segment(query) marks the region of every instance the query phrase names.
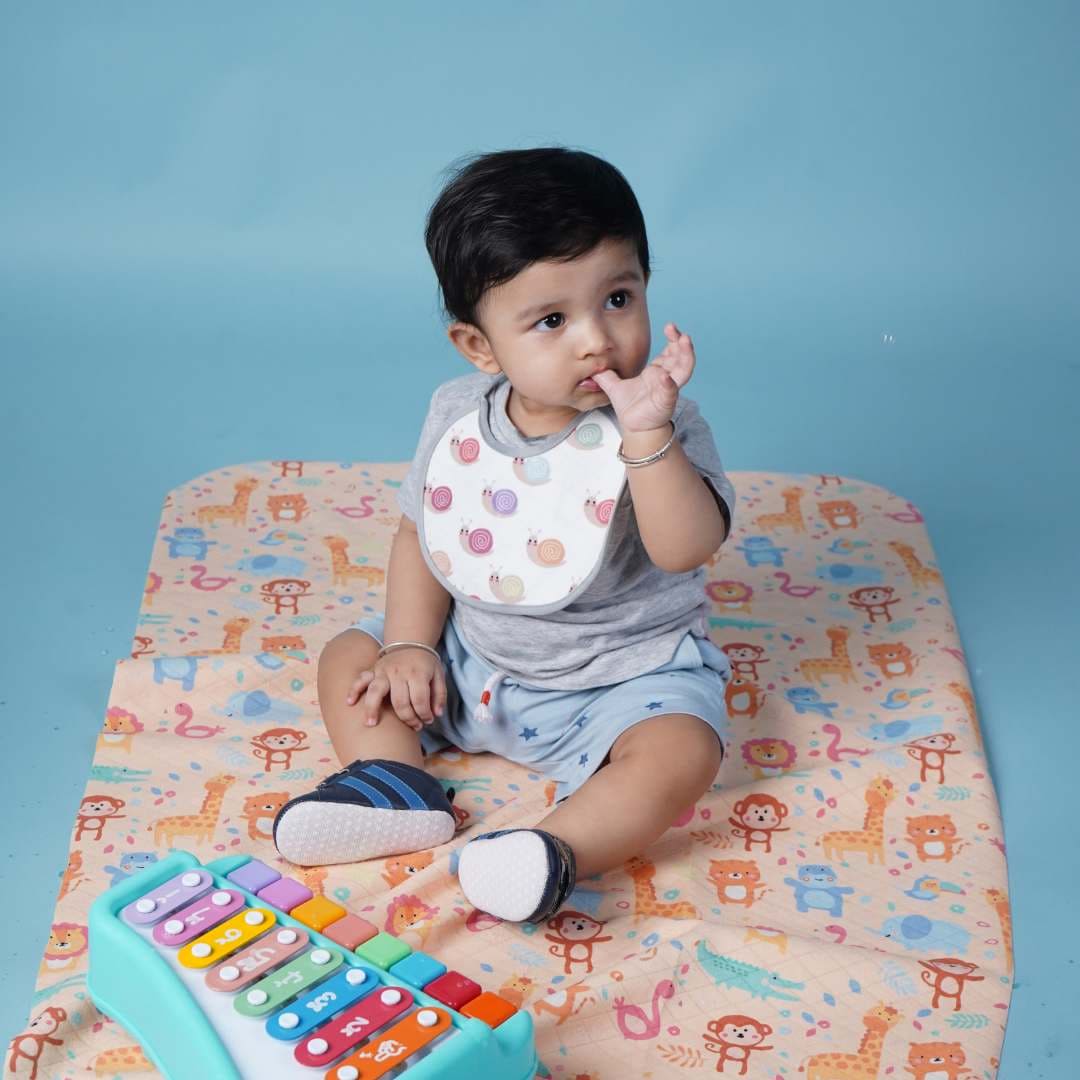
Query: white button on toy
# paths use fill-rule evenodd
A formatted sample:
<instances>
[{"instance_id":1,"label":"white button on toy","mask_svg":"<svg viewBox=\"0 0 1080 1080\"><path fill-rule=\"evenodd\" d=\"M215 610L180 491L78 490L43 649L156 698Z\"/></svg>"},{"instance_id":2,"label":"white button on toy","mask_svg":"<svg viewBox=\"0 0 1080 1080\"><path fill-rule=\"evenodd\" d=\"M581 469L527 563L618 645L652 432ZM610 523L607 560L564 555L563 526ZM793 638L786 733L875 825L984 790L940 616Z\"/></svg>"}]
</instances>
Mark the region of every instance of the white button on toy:
<instances>
[{"instance_id":1,"label":"white button on toy","mask_svg":"<svg viewBox=\"0 0 1080 1080\"><path fill-rule=\"evenodd\" d=\"M300 1018L296 1013L290 1012L286 1012L279 1015L278 1022L281 1027L288 1030L295 1028L300 1023Z\"/></svg>"},{"instance_id":2,"label":"white button on toy","mask_svg":"<svg viewBox=\"0 0 1080 1080\"><path fill-rule=\"evenodd\" d=\"M315 949L310 955L311 963L322 966L331 960L331 954L328 950L322 949Z\"/></svg>"},{"instance_id":3,"label":"white button on toy","mask_svg":"<svg viewBox=\"0 0 1080 1080\"><path fill-rule=\"evenodd\" d=\"M346 981L351 985L358 985L364 982L367 976L364 970L357 968L351 968L346 975Z\"/></svg>"},{"instance_id":4,"label":"white button on toy","mask_svg":"<svg viewBox=\"0 0 1080 1080\"><path fill-rule=\"evenodd\" d=\"M255 910L249 910L244 917L244 922L249 925L255 926L261 924L264 920L264 915L261 911Z\"/></svg>"},{"instance_id":5,"label":"white button on toy","mask_svg":"<svg viewBox=\"0 0 1080 1080\"><path fill-rule=\"evenodd\" d=\"M156 907L156 903L154 900L147 898L143 898L138 900L135 906L137 911L144 914L152 912Z\"/></svg>"},{"instance_id":6,"label":"white button on toy","mask_svg":"<svg viewBox=\"0 0 1080 1080\"><path fill-rule=\"evenodd\" d=\"M346 1065L338 1069L336 1074L337 1080L358 1080L359 1074L358 1070L353 1066Z\"/></svg>"},{"instance_id":7,"label":"white button on toy","mask_svg":"<svg viewBox=\"0 0 1080 1080\"><path fill-rule=\"evenodd\" d=\"M236 966L230 965L221 968L219 972L219 977L224 981L228 982L235 981L240 975L240 970Z\"/></svg>"},{"instance_id":8,"label":"white button on toy","mask_svg":"<svg viewBox=\"0 0 1080 1080\"><path fill-rule=\"evenodd\" d=\"M254 1006L260 1006L266 1003L268 999L268 994L264 991L260 989L256 989L249 992L246 996L248 1003Z\"/></svg>"},{"instance_id":9,"label":"white button on toy","mask_svg":"<svg viewBox=\"0 0 1080 1080\"><path fill-rule=\"evenodd\" d=\"M217 906L226 906L232 902L232 897L228 892L222 891L214 893L211 898L212 903Z\"/></svg>"},{"instance_id":10,"label":"white button on toy","mask_svg":"<svg viewBox=\"0 0 1080 1080\"><path fill-rule=\"evenodd\" d=\"M294 930L288 929L283 929L276 935L276 939L279 943L288 945L296 942L298 935Z\"/></svg>"},{"instance_id":11,"label":"white button on toy","mask_svg":"<svg viewBox=\"0 0 1080 1080\"><path fill-rule=\"evenodd\" d=\"M402 998L401 992L394 988L389 988L381 992L380 999L383 1004L390 1005L394 1005L400 1002Z\"/></svg>"},{"instance_id":12,"label":"white button on toy","mask_svg":"<svg viewBox=\"0 0 1080 1080\"><path fill-rule=\"evenodd\" d=\"M203 943L198 943L192 946L191 951L192 956L199 958L204 958L212 954L212 950L209 944Z\"/></svg>"},{"instance_id":13,"label":"white button on toy","mask_svg":"<svg viewBox=\"0 0 1080 1080\"><path fill-rule=\"evenodd\" d=\"M435 1011L428 1009L423 1009L418 1012L416 1016L417 1023L423 1027L431 1027L438 1023L438 1015Z\"/></svg>"},{"instance_id":14,"label":"white button on toy","mask_svg":"<svg viewBox=\"0 0 1080 1080\"><path fill-rule=\"evenodd\" d=\"M164 932L169 935L177 935L183 932L185 925L183 921L176 919L171 919L166 922L164 928Z\"/></svg>"},{"instance_id":15,"label":"white button on toy","mask_svg":"<svg viewBox=\"0 0 1080 1080\"><path fill-rule=\"evenodd\" d=\"M319 1038L310 1039L306 1047L309 1053L316 1056L324 1054L329 1048L329 1044L325 1039Z\"/></svg>"},{"instance_id":16,"label":"white button on toy","mask_svg":"<svg viewBox=\"0 0 1080 1080\"><path fill-rule=\"evenodd\" d=\"M202 882L202 878L201 874L194 872L190 872L183 875L181 879L181 884L186 887L191 888L198 886Z\"/></svg>"}]
</instances>

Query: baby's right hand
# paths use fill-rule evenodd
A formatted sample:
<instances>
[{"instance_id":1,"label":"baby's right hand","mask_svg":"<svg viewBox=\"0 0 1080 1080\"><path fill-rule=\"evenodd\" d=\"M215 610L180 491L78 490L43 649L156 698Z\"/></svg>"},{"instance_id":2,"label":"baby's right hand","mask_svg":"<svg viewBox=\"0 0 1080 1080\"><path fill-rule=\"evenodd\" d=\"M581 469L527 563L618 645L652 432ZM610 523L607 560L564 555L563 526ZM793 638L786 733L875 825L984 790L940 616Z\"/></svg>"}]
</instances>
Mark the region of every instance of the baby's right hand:
<instances>
[{"instance_id":1,"label":"baby's right hand","mask_svg":"<svg viewBox=\"0 0 1080 1080\"><path fill-rule=\"evenodd\" d=\"M435 715L441 715L445 706L446 696L445 676L441 662L425 650L416 648L396 649L375 661L372 669L361 672L348 691L347 704L359 703L367 727L378 724L382 700L388 694L397 717L413 730L420 731L423 725L432 723Z\"/></svg>"}]
</instances>

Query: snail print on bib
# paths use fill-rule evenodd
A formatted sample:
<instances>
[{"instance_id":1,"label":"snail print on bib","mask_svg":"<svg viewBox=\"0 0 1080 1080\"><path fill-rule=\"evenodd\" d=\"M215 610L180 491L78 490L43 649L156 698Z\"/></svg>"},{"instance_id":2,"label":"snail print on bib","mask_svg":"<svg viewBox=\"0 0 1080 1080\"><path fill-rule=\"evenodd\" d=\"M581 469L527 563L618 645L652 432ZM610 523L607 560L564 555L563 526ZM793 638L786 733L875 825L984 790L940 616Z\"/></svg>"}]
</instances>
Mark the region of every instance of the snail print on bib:
<instances>
[{"instance_id":1,"label":"snail print on bib","mask_svg":"<svg viewBox=\"0 0 1080 1080\"><path fill-rule=\"evenodd\" d=\"M482 429L480 410L484 403L452 421L436 442L425 465L422 515L418 525L421 550L434 575L452 595L477 605L529 613L558 610L571 602L588 584L600 568L615 507L626 480L625 467L615 456L622 436L612 419L601 409L585 413L566 437L540 454L518 456L493 446Z\"/></svg>"}]
</instances>

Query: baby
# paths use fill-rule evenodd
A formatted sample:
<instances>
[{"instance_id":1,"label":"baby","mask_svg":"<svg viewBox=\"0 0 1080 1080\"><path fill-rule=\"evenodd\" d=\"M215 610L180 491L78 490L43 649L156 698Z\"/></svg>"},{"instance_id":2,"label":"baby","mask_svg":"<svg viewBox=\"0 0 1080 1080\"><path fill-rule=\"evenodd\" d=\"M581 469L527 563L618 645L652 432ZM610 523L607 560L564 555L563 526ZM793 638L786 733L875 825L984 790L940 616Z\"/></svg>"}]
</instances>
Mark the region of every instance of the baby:
<instances>
[{"instance_id":1,"label":"baby","mask_svg":"<svg viewBox=\"0 0 1080 1080\"><path fill-rule=\"evenodd\" d=\"M425 236L449 318L448 338L475 370L435 389L413 462L397 496L402 515L389 558L385 617L365 618L330 641L319 656L318 691L321 710L342 769L283 807L274 823L275 845L285 859L306 866L382 857L447 844L455 833L452 793L424 769L425 755L449 746L500 755L556 781L555 808L535 826L477 834L460 850L459 886L474 907L504 920L540 923L560 909L579 876L597 875L642 852L711 786L723 757L724 692L732 670L725 654L708 639L703 565L729 535L734 498L706 421L682 391L696 361L690 337L668 322L665 348L649 364L648 243L639 203L621 172L590 153L553 147L488 153L459 169L430 209Z\"/></svg>"}]
</instances>

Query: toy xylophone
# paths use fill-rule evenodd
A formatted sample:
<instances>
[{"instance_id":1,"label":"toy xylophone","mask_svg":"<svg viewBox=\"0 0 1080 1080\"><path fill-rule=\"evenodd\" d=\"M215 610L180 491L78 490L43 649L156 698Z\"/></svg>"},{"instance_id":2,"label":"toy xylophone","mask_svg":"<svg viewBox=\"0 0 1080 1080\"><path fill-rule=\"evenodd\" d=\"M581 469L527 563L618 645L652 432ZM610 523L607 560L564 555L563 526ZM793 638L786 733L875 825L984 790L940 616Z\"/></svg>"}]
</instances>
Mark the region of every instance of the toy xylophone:
<instances>
[{"instance_id":1,"label":"toy xylophone","mask_svg":"<svg viewBox=\"0 0 1080 1080\"><path fill-rule=\"evenodd\" d=\"M361 1080L402 1075L411 1080L533 1079L538 1067L530 1016L499 996L343 908L248 855L228 856L203 865L190 853L177 851L98 896L90 911L88 988L95 1005L129 1031L168 1080L255 1077L313 1077L317 1069L329 1080Z\"/></svg>"}]
</instances>

